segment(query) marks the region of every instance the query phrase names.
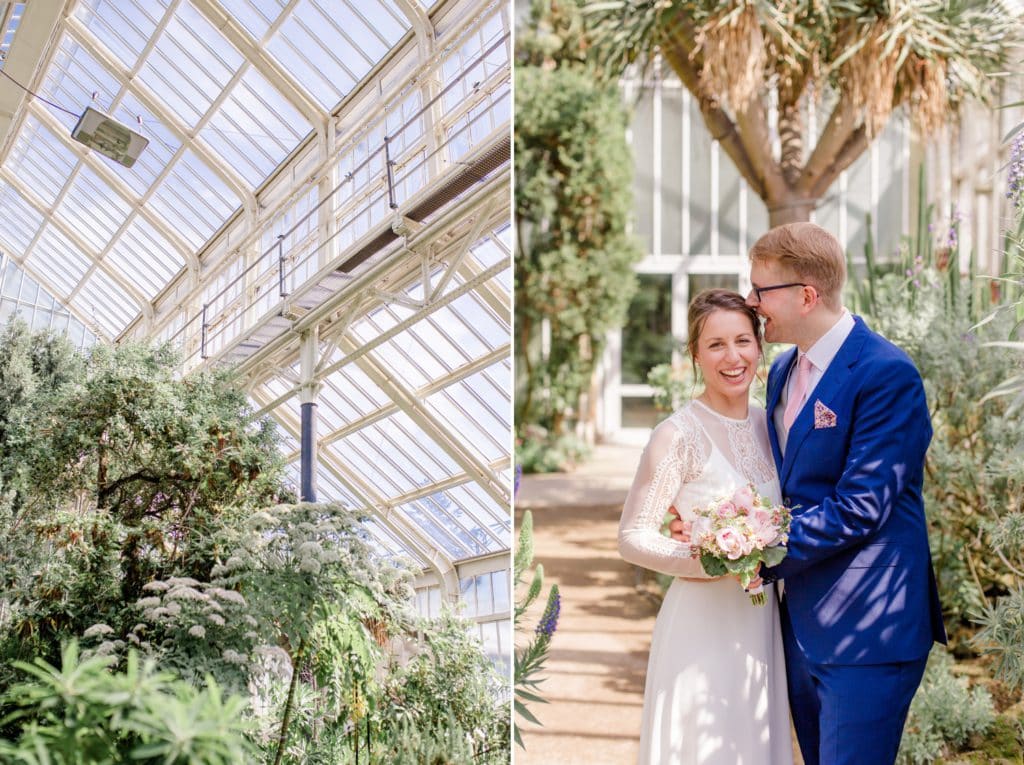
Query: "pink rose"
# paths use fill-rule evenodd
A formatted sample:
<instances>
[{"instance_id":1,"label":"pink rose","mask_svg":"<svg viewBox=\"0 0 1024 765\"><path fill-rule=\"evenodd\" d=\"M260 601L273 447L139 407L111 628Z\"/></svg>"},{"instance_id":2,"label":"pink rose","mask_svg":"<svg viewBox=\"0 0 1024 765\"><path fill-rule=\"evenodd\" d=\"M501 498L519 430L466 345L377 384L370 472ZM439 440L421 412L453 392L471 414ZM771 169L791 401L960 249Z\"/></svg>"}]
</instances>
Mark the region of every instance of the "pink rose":
<instances>
[{"instance_id":1,"label":"pink rose","mask_svg":"<svg viewBox=\"0 0 1024 765\"><path fill-rule=\"evenodd\" d=\"M741 510L749 514L755 505L754 493L749 486L744 486L735 490L732 497L732 503Z\"/></svg>"},{"instance_id":2,"label":"pink rose","mask_svg":"<svg viewBox=\"0 0 1024 765\"><path fill-rule=\"evenodd\" d=\"M717 513L720 518L732 518L737 516L738 512L736 507L731 501L725 501L720 503L718 507Z\"/></svg>"},{"instance_id":3,"label":"pink rose","mask_svg":"<svg viewBox=\"0 0 1024 765\"><path fill-rule=\"evenodd\" d=\"M778 536L777 519L771 509L759 507L754 510L749 517L749 526L759 548L763 548L774 543Z\"/></svg>"},{"instance_id":4,"label":"pink rose","mask_svg":"<svg viewBox=\"0 0 1024 765\"><path fill-rule=\"evenodd\" d=\"M715 537L718 548L731 560L737 560L745 554L743 550L746 540L732 528L723 528L716 533Z\"/></svg>"},{"instance_id":5,"label":"pink rose","mask_svg":"<svg viewBox=\"0 0 1024 765\"><path fill-rule=\"evenodd\" d=\"M750 513L749 518L751 525L774 525L775 521L771 510L761 507L757 507Z\"/></svg>"}]
</instances>

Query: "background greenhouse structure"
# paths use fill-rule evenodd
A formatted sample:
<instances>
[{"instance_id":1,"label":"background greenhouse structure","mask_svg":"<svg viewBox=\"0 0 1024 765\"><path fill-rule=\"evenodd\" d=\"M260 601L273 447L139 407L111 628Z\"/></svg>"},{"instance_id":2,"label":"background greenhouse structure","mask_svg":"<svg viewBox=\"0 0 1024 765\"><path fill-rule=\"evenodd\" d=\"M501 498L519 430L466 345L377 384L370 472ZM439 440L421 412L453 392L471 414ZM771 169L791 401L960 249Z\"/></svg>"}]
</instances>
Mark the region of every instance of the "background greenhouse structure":
<instances>
[{"instance_id":1,"label":"background greenhouse structure","mask_svg":"<svg viewBox=\"0 0 1024 765\"><path fill-rule=\"evenodd\" d=\"M469 0L69 0L62 2L0 3L0 275L0 318L17 313L34 328L63 330L79 348L140 338L168 342L181 353L183 374L204 366L233 365L257 413L270 415L280 430L296 492L309 500L338 501L371 517L365 527L379 556L411 558L423 571L415 583L419 612L434 615L445 601L462 602L492 660L507 671L511 650L509 549L511 545L510 370L510 17L506 3ZM149 140L134 166L125 167L72 139L71 132L86 106L107 114Z\"/></svg>"}]
</instances>

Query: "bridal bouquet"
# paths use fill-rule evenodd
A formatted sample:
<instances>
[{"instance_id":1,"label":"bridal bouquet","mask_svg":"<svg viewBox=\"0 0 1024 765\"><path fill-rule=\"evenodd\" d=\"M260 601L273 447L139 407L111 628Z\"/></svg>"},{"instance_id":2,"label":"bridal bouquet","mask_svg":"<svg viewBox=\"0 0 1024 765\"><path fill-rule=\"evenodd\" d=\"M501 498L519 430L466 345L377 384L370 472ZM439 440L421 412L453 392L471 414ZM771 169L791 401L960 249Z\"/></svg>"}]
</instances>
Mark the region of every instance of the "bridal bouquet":
<instances>
[{"instance_id":1,"label":"bridal bouquet","mask_svg":"<svg viewBox=\"0 0 1024 765\"><path fill-rule=\"evenodd\" d=\"M791 518L791 510L783 505L774 505L766 498L757 493L751 484L716 499L703 507L693 509L696 517L692 524L690 536L691 551L695 557L699 556L704 570L710 576L738 574L744 589L748 586L760 564L771 566L778 564L785 557ZM757 606L766 603L762 586L750 591L751 602Z\"/></svg>"}]
</instances>

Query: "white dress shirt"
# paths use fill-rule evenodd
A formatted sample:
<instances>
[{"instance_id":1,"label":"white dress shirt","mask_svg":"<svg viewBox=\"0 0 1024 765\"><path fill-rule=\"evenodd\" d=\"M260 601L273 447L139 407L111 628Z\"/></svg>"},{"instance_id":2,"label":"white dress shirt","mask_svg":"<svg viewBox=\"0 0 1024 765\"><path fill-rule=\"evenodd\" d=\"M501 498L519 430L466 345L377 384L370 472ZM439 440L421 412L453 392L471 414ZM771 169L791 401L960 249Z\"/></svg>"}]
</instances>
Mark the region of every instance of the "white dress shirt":
<instances>
[{"instance_id":1,"label":"white dress shirt","mask_svg":"<svg viewBox=\"0 0 1024 765\"><path fill-rule=\"evenodd\" d=\"M844 309L838 320L806 353L811 365L805 402L810 401L814 390L830 364L853 329L855 322L848 310ZM780 449L784 454L788 437L788 429L784 428L783 417L796 376L794 372L798 365L800 355L798 350L797 361L792 364L789 375L773 415L779 442Z\"/></svg>"}]
</instances>

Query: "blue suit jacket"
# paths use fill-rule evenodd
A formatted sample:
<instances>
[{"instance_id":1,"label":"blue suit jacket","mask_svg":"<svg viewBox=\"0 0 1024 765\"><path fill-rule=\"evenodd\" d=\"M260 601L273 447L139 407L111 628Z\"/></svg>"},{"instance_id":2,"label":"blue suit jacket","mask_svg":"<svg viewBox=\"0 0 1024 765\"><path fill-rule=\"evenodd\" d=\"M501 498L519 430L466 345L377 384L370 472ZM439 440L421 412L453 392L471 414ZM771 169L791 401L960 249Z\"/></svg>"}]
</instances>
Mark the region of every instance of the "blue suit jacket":
<instances>
[{"instance_id":1,"label":"blue suit jacket","mask_svg":"<svg viewBox=\"0 0 1024 765\"><path fill-rule=\"evenodd\" d=\"M929 548L921 490L925 456L933 432L921 378L909 357L900 349L869 329L860 317L855 317L855 326L806 402L789 432L785 457L780 452L773 414L797 352L794 347L777 358L769 374L767 411L770 439L786 505L795 508L786 559L768 571L769 578L784 578L786 605L794 636L809 661L818 664L872 664L908 661L926 656L933 641L946 642Z\"/></svg>"}]
</instances>

